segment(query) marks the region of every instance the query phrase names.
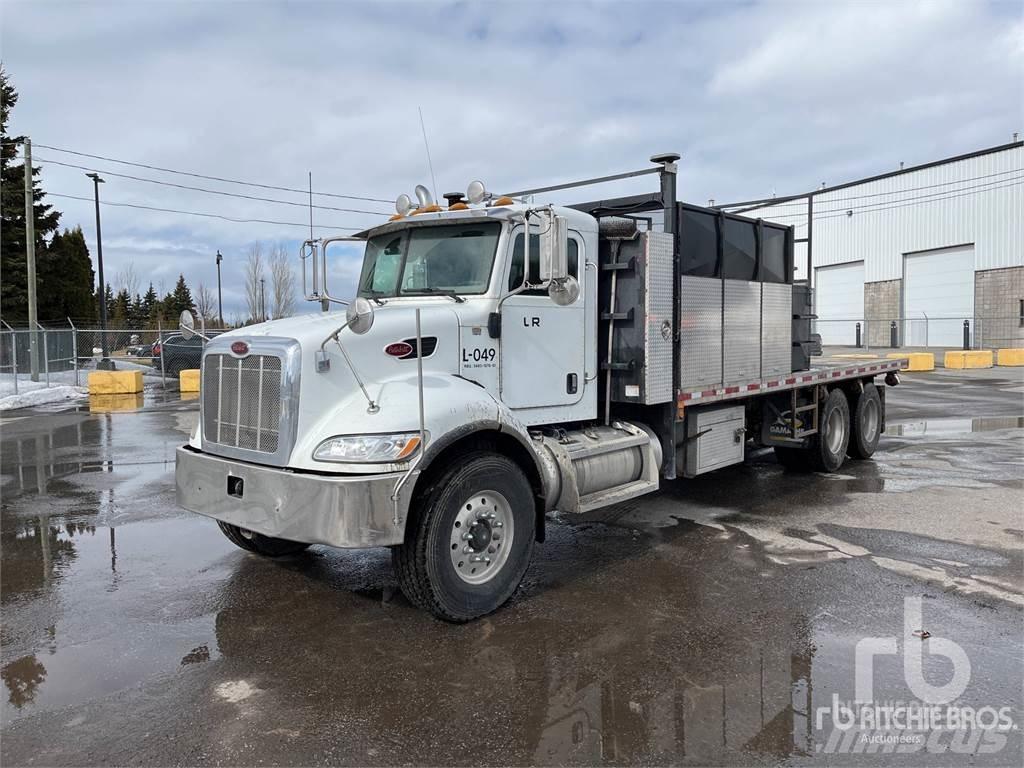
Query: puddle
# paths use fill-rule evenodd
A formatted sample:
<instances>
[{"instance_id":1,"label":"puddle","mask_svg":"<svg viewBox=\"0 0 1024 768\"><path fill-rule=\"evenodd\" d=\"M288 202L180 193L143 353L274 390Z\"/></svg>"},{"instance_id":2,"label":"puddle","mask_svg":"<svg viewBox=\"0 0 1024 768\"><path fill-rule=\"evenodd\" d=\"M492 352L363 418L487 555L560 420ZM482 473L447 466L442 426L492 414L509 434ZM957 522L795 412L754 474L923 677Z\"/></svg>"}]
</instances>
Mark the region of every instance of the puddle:
<instances>
[{"instance_id":1,"label":"puddle","mask_svg":"<svg viewBox=\"0 0 1024 768\"><path fill-rule=\"evenodd\" d=\"M194 603L193 590L207 586L223 576L217 568L211 568L229 547L210 533L208 525L199 518L108 527L96 524L96 514L78 513L20 520L5 514L3 522L2 601L5 618L4 654L0 673L6 698L0 703L5 722L39 711L84 702L134 685L156 673L217 658L213 641L213 619L205 605ZM151 601L161 607L143 618L138 611L139 600ZM193 558L191 565L182 561L181 554L187 548Z\"/></svg>"},{"instance_id":2,"label":"puddle","mask_svg":"<svg viewBox=\"0 0 1024 768\"><path fill-rule=\"evenodd\" d=\"M1024 428L1024 417L986 417L981 418L953 418L933 419L889 424L883 434L893 436L913 437L925 435L935 436L984 432L1016 428Z\"/></svg>"}]
</instances>

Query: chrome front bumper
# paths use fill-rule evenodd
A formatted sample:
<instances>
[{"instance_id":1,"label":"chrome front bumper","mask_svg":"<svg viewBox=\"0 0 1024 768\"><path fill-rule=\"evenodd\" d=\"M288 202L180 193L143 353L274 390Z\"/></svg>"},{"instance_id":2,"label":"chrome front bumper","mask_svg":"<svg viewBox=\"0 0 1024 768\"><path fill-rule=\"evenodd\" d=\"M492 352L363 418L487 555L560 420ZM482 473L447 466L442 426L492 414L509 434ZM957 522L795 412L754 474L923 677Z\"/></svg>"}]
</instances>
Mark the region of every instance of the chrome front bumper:
<instances>
[{"instance_id":1,"label":"chrome front bumper","mask_svg":"<svg viewBox=\"0 0 1024 768\"><path fill-rule=\"evenodd\" d=\"M362 548L402 544L409 497L415 477L405 484L398 505L397 524L392 494L403 473L359 476L332 476L276 469L223 458L180 446L176 456L176 503L188 510L268 536L306 543L324 544L344 548Z\"/></svg>"}]
</instances>

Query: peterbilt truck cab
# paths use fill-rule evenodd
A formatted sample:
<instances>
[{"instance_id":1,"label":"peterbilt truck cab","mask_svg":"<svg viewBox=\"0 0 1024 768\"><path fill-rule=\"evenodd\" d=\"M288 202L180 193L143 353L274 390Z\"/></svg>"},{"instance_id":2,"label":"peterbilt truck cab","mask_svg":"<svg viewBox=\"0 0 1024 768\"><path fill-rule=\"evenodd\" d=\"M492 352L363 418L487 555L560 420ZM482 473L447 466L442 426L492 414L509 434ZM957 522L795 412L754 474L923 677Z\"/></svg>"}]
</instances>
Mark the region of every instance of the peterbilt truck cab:
<instances>
[{"instance_id":1,"label":"peterbilt truck cab","mask_svg":"<svg viewBox=\"0 0 1024 768\"><path fill-rule=\"evenodd\" d=\"M293 555L314 544L345 548L390 547L401 590L412 603L447 621L467 621L497 609L514 593L528 567L533 545L543 541L547 513L581 513L656 491L662 479L693 475L742 460L748 433L813 462L844 459L852 432L863 438L844 398L844 423L825 415L810 426L806 414L830 394L813 383L763 393L764 408L752 398L692 409L701 429L689 432L684 411L687 319L681 303L680 215L675 199L676 155L661 155L652 168L626 175L660 174L658 195L566 207L528 203L527 192L494 197L477 181L442 207L420 186L415 203L403 194L392 219L354 237L307 241L302 251L305 296L326 311L240 328L208 340L203 353L199 423L189 442L177 451L176 480L179 505L213 518L227 538L244 550L271 557ZM354 239L364 250L356 297L336 311L328 283L332 256ZM784 281L785 357L789 363L792 274ZM858 386L869 406L882 402L866 373ZM874 429L880 430L884 411L874 409ZM664 221L634 214L655 211Z\"/></svg>"}]
</instances>

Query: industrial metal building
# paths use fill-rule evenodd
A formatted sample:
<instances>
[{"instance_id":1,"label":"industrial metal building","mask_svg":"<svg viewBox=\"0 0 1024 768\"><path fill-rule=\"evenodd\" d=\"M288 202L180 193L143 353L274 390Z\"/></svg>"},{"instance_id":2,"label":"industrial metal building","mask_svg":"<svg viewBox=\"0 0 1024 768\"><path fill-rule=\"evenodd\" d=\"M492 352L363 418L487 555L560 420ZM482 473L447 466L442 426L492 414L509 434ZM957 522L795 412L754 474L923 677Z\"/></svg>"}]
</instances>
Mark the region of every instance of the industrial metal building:
<instances>
[{"instance_id":1,"label":"industrial metal building","mask_svg":"<svg viewBox=\"0 0 1024 768\"><path fill-rule=\"evenodd\" d=\"M1011 143L791 196L721 206L729 211L796 226L796 278L807 278L807 245L809 240L818 330L825 345L854 345L859 338L867 346L905 346L962 347L966 320L969 343L974 347L1024 347L1024 141Z\"/></svg>"}]
</instances>

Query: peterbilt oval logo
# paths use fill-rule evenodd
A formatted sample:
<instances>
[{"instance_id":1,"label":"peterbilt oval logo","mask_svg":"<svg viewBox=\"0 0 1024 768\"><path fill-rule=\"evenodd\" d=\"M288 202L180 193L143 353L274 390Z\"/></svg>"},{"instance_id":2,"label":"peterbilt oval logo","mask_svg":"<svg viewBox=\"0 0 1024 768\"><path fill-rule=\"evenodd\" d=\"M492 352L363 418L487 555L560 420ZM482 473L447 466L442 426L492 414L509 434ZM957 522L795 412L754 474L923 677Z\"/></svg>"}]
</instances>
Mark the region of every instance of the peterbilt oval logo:
<instances>
[{"instance_id":1,"label":"peterbilt oval logo","mask_svg":"<svg viewBox=\"0 0 1024 768\"><path fill-rule=\"evenodd\" d=\"M388 355L395 357L400 358L410 355L415 349L409 344L405 342L395 342L388 345L384 348L384 352Z\"/></svg>"},{"instance_id":2,"label":"peterbilt oval logo","mask_svg":"<svg viewBox=\"0 0 1024 768\"><path fill-rule=\"evenodd\" d=\"M246 341L239 340L232 343L230 348L232 353L239 356L247 355L249 351L249 346Z\"/></svg>"}]
</instances>

